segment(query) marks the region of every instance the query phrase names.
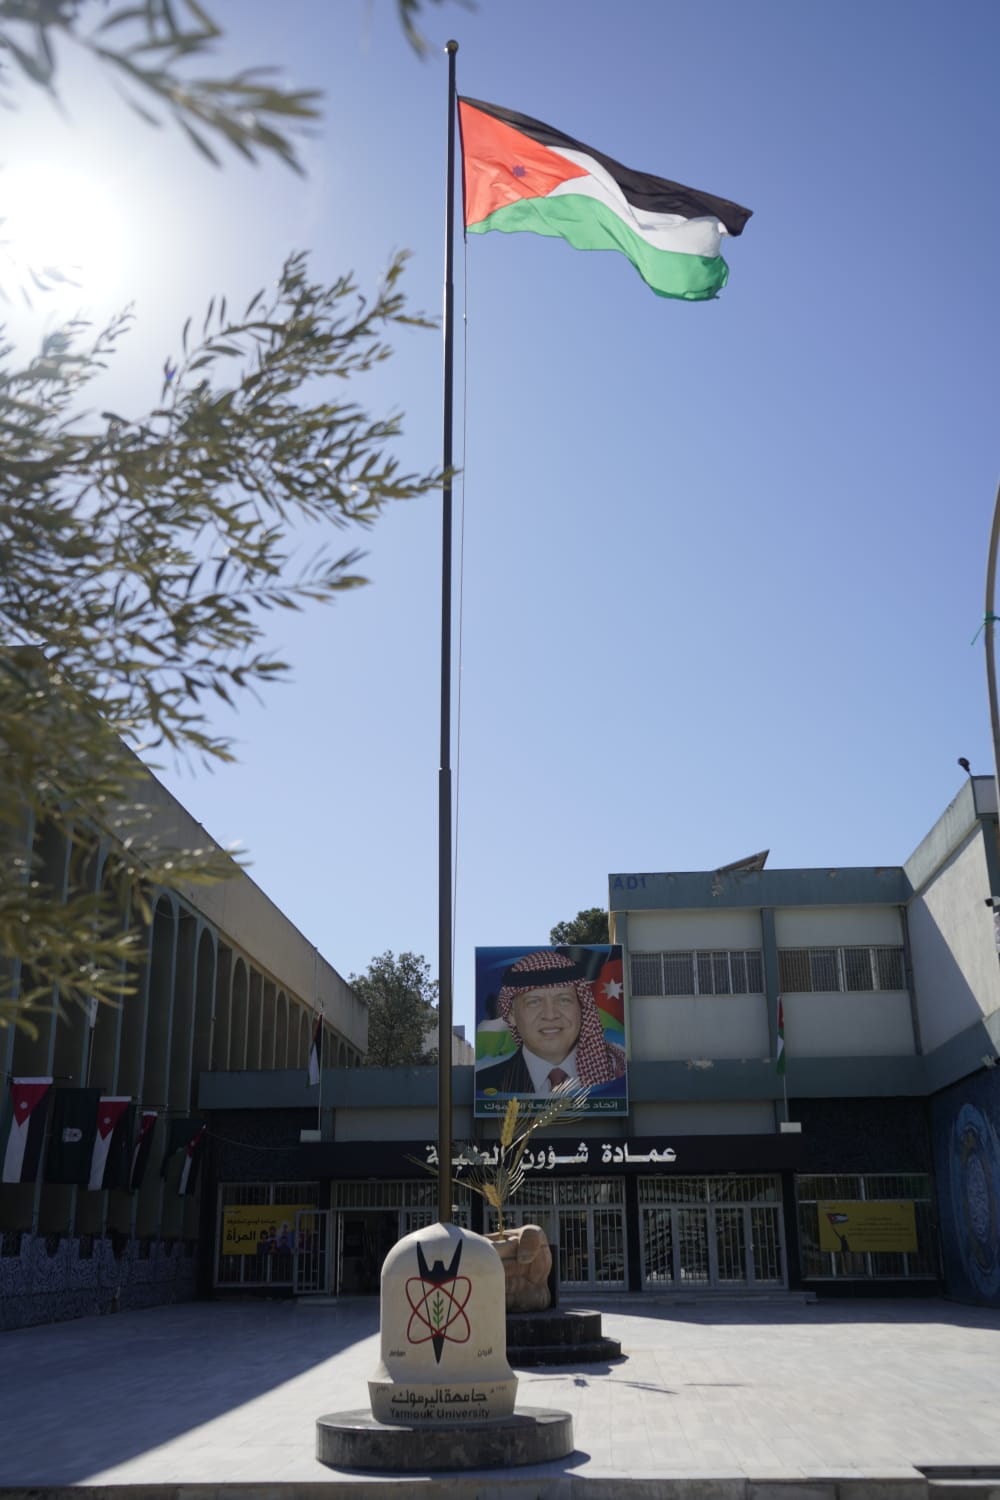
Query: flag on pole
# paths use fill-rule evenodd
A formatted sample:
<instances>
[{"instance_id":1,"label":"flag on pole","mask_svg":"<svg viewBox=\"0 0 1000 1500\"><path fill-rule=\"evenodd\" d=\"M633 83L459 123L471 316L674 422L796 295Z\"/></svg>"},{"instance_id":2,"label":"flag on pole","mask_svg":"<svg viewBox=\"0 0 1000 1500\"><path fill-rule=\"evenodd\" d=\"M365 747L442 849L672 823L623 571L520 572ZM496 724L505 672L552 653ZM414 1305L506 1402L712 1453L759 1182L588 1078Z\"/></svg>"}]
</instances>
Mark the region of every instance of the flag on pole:
<instances>
[{"instance_id":1,"label":"flag on pole","mask_svg":"<svg viewBox=\"0 0 1000 1500\"><path fill-rule=\"evenodd\" d=\"M4 1154L1 1181L5 1183L31 1183L36 1179L44 1141L47 1107L47 1096L53 1081L51 1077L14 1077L11 1083L11 1120Z\"/></svg>"},{"instance_id":2,"label":"flag on pole","mask_svg":"<svg viewBox=\"0 0 1000 1500\"><path fill-rule=\"evenodd\" d=\"M141 1114L138 1132L132 1152L128 1180L128 1190L135 1193L141 1188L151 1152L157 1114L156 1110L144 1110Z\"/></svg>"},{"instance_id":3,"label":"flag on pole","mask_svg":"<svg viewBox=\"0 0 1000 1500\"><path fill-rule=\"evenodd\" d=\"M174 1118L168 1122L167 1144L161 1167L161 1176L166 1178L172 1158L180 1150L185 1154L180 1169L177 1192L181 1195L191 1195L194 1191L200 1162L207 1136L207 1124L203 1119L193 1118Z\"/></svg>"},{"instance_id":4,"label":"flag on pole","mask_svg":"<svg viewBox=\"0 0 1000 1500\"><path fill-rule=\"evenodd\" d=\"M54 1090L51 1134L44 1176L48 1183L83 1186L88 1185L97 1129L97 1117L100 1098L100 1088L58 1088Z\"/></svg>"},{"instance_id":5,"label":"flag on pole","mask_svg":"<svg viewBox=\"0 0 1000 1500\"><path fill-rule=\"evenodd\" d=\"M779 995L778 1002L776 1071L779 1075L784 1075L786 1066L783 1005Z\"/></svg>"},{"instance_id":6,"label":"flag on pole","mask_svg":"<svg viewBox=\"0 0 1000 1500\"><path fill-rule=\"evenodd\" d=\"M90 1190L123 1189L128 1187L134 1107L130 1096L102 1096L99 1101L97 1120L97 1130L92 1153L88 1186Z\"/></svg>"},{"instance_id":7,"label":"flag on pole","mask_svg":"<svg viewBox=\"0 0 1000 1500\"><path fill-rule=\"evenodd\" d=\"M725 286L729 271L721 252L721 237L740 235L752 211L730 201L628 167L537 120L480 100L461 98L458 105L463 157L465 228L472 233L525 231L565 239L578 250L619 250L658 296L709 301Z\"/></svg>"},{"instance_id":8,"label":"flag on pole","mask_svg":"<svg viewBox=\"0 0 1000 1500\"><path fill-rule=\"evenodd\" d=\"M197 1179L198 1171L207 1135L207 1126L203 1122L200 1127L188 1142L178 1184L178 1195L193 1195Z\"/></svg>"},{"instance_id":9,"label":"flag on pole","mask_svg":"<svg viewBox=\"0 0 1000 1500\"><path fill-rule=\"evenodd\" d=\"M310 1085L317 1085L320 1080L323 1017L321 1013L317 1018L314 1025L308 1063L308 1081Z\"/></svg>"}]
</instances>

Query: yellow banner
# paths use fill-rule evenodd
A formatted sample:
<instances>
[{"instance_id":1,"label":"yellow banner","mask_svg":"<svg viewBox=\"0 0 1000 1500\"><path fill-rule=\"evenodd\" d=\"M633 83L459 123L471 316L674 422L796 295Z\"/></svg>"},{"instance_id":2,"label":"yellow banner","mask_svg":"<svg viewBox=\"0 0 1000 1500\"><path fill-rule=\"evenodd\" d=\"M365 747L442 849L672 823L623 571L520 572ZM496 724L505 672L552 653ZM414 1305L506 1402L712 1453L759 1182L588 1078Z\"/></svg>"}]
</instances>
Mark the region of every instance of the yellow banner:
<instances>
[{"instance_id":1,"label":"yellow banner","mask_svg":"<svg viewBox=\"0 0 1000 1500\"><path fill-rule=\"evenodd\" d=\"M228 1205L223 1208L222 1255L257 1255L290 1254L295 1248L296 1213L316 1209L314 1204L281 1204L277 1205Z\"/></svg>"},{"instance_id":2,"label":"yellow banner","mask_svg":"<svg viewBox=\"0 0 1000 1500\"><path fill-rule=\"evenodd\" d=\"M817 1205L819 1224L819 1244L821 1250L837 1253L873 1252L916 1252L918 1248L914 1204L910 1202L847 1201L843 1202L821 1202Z\"/></svg>"}]
</instances>

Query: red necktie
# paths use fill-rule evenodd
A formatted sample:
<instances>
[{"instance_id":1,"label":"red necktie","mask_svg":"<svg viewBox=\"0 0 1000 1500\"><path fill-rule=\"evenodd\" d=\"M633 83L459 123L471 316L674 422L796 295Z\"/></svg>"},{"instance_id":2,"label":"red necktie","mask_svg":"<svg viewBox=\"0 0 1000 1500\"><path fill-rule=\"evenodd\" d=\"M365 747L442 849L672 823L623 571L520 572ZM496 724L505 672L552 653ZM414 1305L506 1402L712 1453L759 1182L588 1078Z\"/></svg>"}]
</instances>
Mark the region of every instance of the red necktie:
<instances>
[{"instance_id":1,"label":"red necktie","mask_svg":"<svg viewBox=\"0 0 1000 1500\"><path fill-rule=\"evenodd\" d=\"M555 1067L549 1071L547 1076L550 1086L550 1091L554 1090L559 1084L567 1080L569 1076L564 1070L558 1067Z\"/></svg>"}]
</instances>

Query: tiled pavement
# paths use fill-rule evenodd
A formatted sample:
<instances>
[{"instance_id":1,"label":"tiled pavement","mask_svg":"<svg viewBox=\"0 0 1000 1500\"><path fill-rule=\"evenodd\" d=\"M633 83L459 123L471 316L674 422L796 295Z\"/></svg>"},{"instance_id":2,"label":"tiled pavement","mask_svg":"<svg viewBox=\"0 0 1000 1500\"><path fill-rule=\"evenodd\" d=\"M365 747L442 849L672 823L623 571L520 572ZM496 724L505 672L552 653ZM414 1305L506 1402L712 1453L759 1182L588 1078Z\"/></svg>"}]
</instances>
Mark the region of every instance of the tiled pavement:
<instances>
[{"instance_id":1,"label":"tiled pavement","mask_svg":"<svg viewBox=\"0 0 1000 1500\"><path fill-rule=\"evenodd\" d=\"M188 1500L209 1500L221 1486L253 1484L260 1493L291 1499L303 1487L322 1484L329 1495L373 1494L372 1485L417 1497L592 1496L681 1494L711 1500L772 1493L766 1481L781 1481L784 1496L917 1496L921 1466L970 1467L988 1472L1000 1500L1000 1312L933 1300L902 1301L674 1303L632 1298L601 1303L605 1333L622 1341L622 1361L521 1371L517 1406L560 1408L573 1414L576 1450L567 1460L534 1468L420 1480L337 1474L314 1459L316 1417L367 1405L366 1381L377 1359L377 1302L356 1300L321 1306L283 1302L196 1303L36 1327L0 1335L4 1386L0 1407L0 1485L14 1491L75 1486L198 1486Z\"/></svg>"}]
</instances>

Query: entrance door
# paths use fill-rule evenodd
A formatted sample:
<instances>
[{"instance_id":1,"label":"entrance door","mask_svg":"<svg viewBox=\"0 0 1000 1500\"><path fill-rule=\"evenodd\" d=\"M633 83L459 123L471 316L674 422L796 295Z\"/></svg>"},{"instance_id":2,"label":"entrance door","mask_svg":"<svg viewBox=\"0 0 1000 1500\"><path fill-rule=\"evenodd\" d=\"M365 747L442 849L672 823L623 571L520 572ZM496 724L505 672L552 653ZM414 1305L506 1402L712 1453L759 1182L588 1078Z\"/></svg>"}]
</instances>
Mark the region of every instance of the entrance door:
<instances>
[{"instance_id":1,"label":"entrance door","mask_svg":"<svg viewBox=\"0 0 1000 1500\"><path fill-rule=\"evenodd\" d=\"M622 1207L601 1205L582 1207L559 1207L558 1212L559 1279L561 1287L600 1290L621 1290L626 1286L624 1220Z\"/></svg>"},{"instance_id":2,"label":"entrance door","mask_svg":"<svg viewBox=\"0 0 1000 1500\"><path fill-rule=\"evenodd\" d=\"M331 1215L329 1210L302 1210L296 1214L295 1243L293 1258L293 1290L295 1295L326 1294L330 1291L330 1233Z\"/></svg>"},{"instance_id":3,"label":"entrance door","mask_svg":"<svg viewBox=\"0 0 1000 1500\"><path fill-rule=\"evenodd\" d=\"M721 1287L744 1286L748 1283L745 1224L746 1209L740 1206L716 1206L714 1212L715 1283Z\"/></svg>"},{"instance_id":4,"label":"entrance door","mask_svg":"<svg viewBox=\"0 0 1000 1500\"><path fill-rule=\"evenodd\" d=\"M686 1207L673 1210L676 1216L675 1244L677 1248L678 1270L678 1279L681 1285L686 1287L707 1286L711 1284L709 1260L708 1210L700 1207Z\"/></svg>"},{"instance_id":5,"label":"entrance door","mask_svg":"<svg viewBox=\"0 0 1000 1500\"><path fill-rule=\"evenodd\" d=\"M714 1205L708 1206L643 1206L641 1232L644 1287L654 1287L672 1283L677 1289L717 1288L722 1289L768 1285L784 1286L784 1277L780 1209L777 1205Z\"/></svg>"},{"instance_id":6,"label":"entrance door","mask_svg":"<svg viewBox=\"0 0 1000 1500\"><path fill-rule=\"evenodd\" d=\"M382 1264L387 1254L399 1237L399 1215L397 1210L346 1210L341 1215L341 1243L339 1293L344 1296L359 1295L378 1295Z\"/></svg>"}]
</instances>

